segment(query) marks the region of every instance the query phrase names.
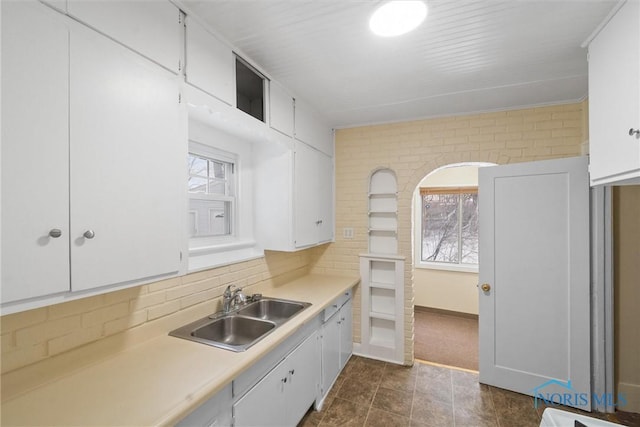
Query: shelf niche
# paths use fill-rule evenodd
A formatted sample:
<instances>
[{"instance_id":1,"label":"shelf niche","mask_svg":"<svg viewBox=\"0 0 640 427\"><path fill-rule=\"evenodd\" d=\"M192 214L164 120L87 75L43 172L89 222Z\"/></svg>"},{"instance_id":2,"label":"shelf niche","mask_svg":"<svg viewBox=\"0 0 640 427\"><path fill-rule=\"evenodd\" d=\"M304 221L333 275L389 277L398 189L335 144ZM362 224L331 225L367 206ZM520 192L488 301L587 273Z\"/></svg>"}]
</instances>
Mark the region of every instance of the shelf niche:
<instances>
[{"instance_id":1,"label":"shelf niche","mask_svg":"<svg viewBox=\"0 0 640 427\"><path fill-rule=\"evenodd\" d=\"M395 172L389 169L378 169L371 174L368 197L369 203L368 216L369 214L369 252L376 254L397 254L398 249L397 238L397 182Z\"/></svg>"},{"instance_id":2,"label":"shelf niche","mask_svg":"<svg viewBox=\"0 0 640 427\"><path fill-rule=\"evenodd\" d=\"M369 253L360 255L360 267L362 294L361 322L362 326L362 341L357 349L359 354L376 359L402 364L404 360L404 303L404 257L398 255L398 219L397 215L398 207L397 181L395 171L382 168L374 171L370 177L368 197Z\"/></svg>"}]
</instances>

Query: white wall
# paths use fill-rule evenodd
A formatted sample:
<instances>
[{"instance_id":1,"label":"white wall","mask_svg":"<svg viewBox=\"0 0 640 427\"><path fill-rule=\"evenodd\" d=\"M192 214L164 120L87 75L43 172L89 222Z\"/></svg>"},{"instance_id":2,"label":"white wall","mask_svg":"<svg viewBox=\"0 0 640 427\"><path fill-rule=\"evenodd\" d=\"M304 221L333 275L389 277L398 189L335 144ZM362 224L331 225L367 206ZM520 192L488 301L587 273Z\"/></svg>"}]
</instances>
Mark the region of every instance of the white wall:
<instances>
[{"instance_id":1,"label":"white wall","mask_svg":"<svg viewBox=\"0 0 640 427\"><path fill-rule=\"evenodd\" d=\"M414 305L472 314L478 314L478 294L477 289L478 277L477 273L460 272L428 269L414 269Z\"/></svg>"}]
</instances>

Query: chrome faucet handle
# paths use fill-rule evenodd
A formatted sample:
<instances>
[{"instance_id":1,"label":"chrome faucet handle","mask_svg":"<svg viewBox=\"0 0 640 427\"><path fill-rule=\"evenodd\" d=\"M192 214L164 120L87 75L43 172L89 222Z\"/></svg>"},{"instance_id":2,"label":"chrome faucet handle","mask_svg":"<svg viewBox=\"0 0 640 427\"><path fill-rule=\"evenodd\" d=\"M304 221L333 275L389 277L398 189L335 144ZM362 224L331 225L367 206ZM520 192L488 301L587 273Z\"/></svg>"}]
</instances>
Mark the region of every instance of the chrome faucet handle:
<instances>
[{"instance_id":1,"label":"chrome faucet handle","mask_svg":"<svg viewBox=\"0 0 640 427\"><path fill-rule=\"evenodd\" d=\"M232 296L232 288L236 286L234 285L228 285L225 290L224 292L224 296L229 298L230 297ZM233 291L236 292L237 292L237 290Z\"/></svg>"}]
</instances>

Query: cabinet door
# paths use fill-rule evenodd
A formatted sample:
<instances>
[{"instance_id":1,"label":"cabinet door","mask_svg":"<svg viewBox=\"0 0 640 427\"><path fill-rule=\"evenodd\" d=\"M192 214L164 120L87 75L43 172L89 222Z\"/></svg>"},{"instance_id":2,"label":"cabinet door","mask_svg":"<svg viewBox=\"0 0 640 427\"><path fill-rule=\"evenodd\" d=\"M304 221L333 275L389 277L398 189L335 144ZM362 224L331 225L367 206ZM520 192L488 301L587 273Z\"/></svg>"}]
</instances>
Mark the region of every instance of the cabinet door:
<instances>
[{"instance_id":1,"label":"cabinet door","mask_svg":"<svg viewBox=\"0 0 640 427\"><path fill-rule=\"evenodd\" d=\"M294 103L293 99L280 84L272 80L269 85L270 126L288 136L293 136L294 124Z\"/></svg>"},{"instance_id":2,"label":"cabinet door","mask_svg":"<svg viewBox=\"0 0 640 427\"><path fill-rule=\"evenodd\" d=\"M68 84L69 30L57 13L35 1L3 1L0 5L2 9L2 99L1 169L2 225L2 279L2 303L61 292L69 290L69 168L68 147L69 141L68 120L69 88ZM49 232L54 229L60 230L60 238L49 237Z\"/></svg>"},{"instance_id":3,"label":"cabinet door","mask_svg":"<svg viewBox=\"0 0 640 427\"><path fill-rule=\"evenodd\" d=\"M186 81L192 85L214 96L224 102L232 106L236 105L234 56L232 50L210 33L194 19L187 17L186 22Z\"/></svg>"},{"instance_id":4,"label":"cabinet door","mask_svg":"<svg viewBox=\"0 0 640 427\"><path fill-rule=\"evenodd\" d=\"M319 379L321 369L317 336L316 331L287 357L286 362L288 379L285 391L285 397L286 407L285 412L286 418L283 425L296 425L303 417L316 398Z\"/></svg>"},{"instance_id":5,"label":"cabinet door","mask_svg":"<svg viewBox=\"0 0 640 427\"><path fill-rule=\"evenodd\" d=\"M68 13L72 16L109 36L176 73L178 72L183 27L179 21L179 9L167 0L154 1L68 0Z\"/></svg>"},{"instance_id":6,"label":"cabinet door","mask_svg":"<svg viewBox=\"0 0 640 427\"><path fill-rule=\"evenodd\" d=\"M340 323L340 313L338 312L329 319L322 327L322 394L325 395L339 374L340 368Z\"/></svg>"},{"instance_id":7,"label":"cabinet door","mask_svg":"<svg viewBox=\"0 0 640 427\"><path fill-rule=\"evenodd\" d=\"M181 217L184 204L184 161L186 154L186 137L181 133L180 114L176 76L116 43L80 25L72 27L70 48L71 218L72 291L163 276L179 270Z\"/></svg>"},{"instance_id":8,"label":"cabinet door","mask_svg":"<svg viewBox=\"0 0 640 427\"><path fill-rule=\"evenodd\" d=\"M318 230L320 214L318 210L318 172L319 168L317 151L305 144L295 140L294 175L294 238L296 247L302 247L312 245L318 243Z\"/></svg>"},{"instance_id":9,"label":"cabinet door","mask_svg":"<svg viewBox=\"0 0 640 427\"><path fill-rule=\"evenodd\" d=\"M319 152L317 153L318 173L318 179L317 202L319 219L318 230L318 242L327 242L333 240L334 235L333 212L334 188L333 179L334 173L333 162L333 158Z\"/></svg>"},{"instance_id":10,"label":"cabinet door","mask_svg":"<svg viewBox=\"0 0 640 427\"><path fill-rule=\"evenodd\" d=\"M325 124L323 118L308 104L303 101L297 99L295 106L295 138L312 146L330 156L333 156L333 137L331 127Z\"/></svg>"},{"instance_id":11,"label":"cabinet door","mask_svg":"<svg viewBox=\"0 0 640 427\"><path fill-rule=\"evenodd\" d=\"M285 413L284 394L288 373L283 361L271 371L257 384L233 405L234 426L238 427L243 426L275 426L280 427L286 424L284 422Z\"/></svg>"},{"instance_id":12,"label":"cabinet door","mask_svg":"<svg viewBox=\"0 0 640 427\"><path fill-rule=\"evenodd\" d=\"M640 139L636 136L629 136L629 128L640 129L640 3L636 1L627 1L591 43L589 47L589 95L590 125L590 171L592 184L609 183L640 176Z\"/></svg>"},{"instance_id":13,"label":"cabinet door","mask_svg":"<svg viewBox=\"0 0 640 427\"><path fill-rule=\"evenodd\" d=\"M342 307L339 314L340 318L340 369L344 368L352 353L353 344L352 329L352 301L350 298Z\"/></svg>"}]
</instances>

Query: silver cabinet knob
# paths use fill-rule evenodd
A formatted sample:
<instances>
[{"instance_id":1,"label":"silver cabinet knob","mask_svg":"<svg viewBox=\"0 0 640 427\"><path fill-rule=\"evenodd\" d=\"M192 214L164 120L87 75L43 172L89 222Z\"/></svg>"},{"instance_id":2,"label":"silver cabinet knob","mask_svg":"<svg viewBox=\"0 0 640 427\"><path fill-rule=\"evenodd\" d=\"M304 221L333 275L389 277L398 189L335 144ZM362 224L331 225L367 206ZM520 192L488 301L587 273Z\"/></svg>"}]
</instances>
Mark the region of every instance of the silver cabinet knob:
<instances>
[{"instance_id":1,"label":"silver cabinet knob","mask_svg":"<svg viewBox=\"0 0 640 427\"><path fill-rule=\"evenodd\" d=\"M54 228L49 231L48 235L53 238L58 238L62 235L62 231L59 229Z\"/></svg>"},{"instance_id":2,"label":"silver cabinet knob","mask_svg":"<svg viewBox=\"0 0 640 427\"><path fill-rule=\"evenodd\" d=\"M92 230L88 230L84 232L83 235L86 239L93 239L95 236L95 232Z\"/></svg>"},{"instance_id":3,"label":"silver cabinet knob","mask_svg":"<svg viewBox=\"0 0 640 427\"><path fill-rule=\"evenodd\" d=\"M634 136L634 135L638 138L640 138L640 129L629 128L629 136Z\"/></svg>"}]
</instances>

